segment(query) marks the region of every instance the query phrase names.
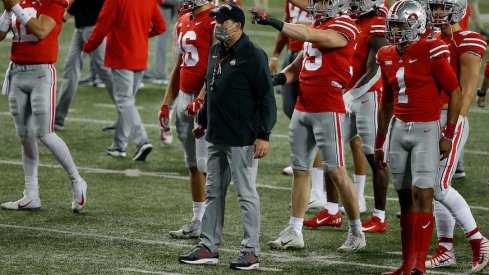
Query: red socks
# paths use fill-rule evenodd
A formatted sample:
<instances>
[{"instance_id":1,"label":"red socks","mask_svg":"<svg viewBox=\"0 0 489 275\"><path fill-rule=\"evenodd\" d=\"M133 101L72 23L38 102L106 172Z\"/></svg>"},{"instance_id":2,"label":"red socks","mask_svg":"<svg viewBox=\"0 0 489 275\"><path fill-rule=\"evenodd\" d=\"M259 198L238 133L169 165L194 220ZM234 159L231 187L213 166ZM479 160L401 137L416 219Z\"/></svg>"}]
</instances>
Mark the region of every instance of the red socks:
<instances>
[{"instance_id":1,"label":"red socks","mask_svg":"<svg viewBox=\"0 0 489 275\"><path fill-rule=\"evenodd\" d=\"M433 232L434 228L434 221L432 212L417 212L419 213L414 213L416 217L413 229L414 241L412 245L415 247L414 252L414 262L413 267L424 273L426 272L425 263Z\"/></svg>"}]
</instances>

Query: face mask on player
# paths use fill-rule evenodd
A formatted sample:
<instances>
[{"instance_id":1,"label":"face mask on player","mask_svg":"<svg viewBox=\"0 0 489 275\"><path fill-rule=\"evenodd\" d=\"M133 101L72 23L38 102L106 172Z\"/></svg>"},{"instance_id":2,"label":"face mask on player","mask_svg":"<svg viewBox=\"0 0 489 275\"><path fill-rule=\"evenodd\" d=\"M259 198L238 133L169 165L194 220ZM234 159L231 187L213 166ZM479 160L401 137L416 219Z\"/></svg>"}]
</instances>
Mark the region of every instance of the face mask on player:
<instances>
[{"instance_id":1,"label":"face mask on player","mask_svg":"<svg viewBox=\"0 0 489 275\"><path fill-rule=\"evenodd\" d=\"M236 27L237 25L237 23L234 24L234 25L228 28L225 27L221 25L220 26L216 25L215 28L215 36L218 40L222 42L226 42L230 40L233 35L238 31L236 29L232 34L228 34L228 30L229 30Z\"/></svg>"}]
</instances>

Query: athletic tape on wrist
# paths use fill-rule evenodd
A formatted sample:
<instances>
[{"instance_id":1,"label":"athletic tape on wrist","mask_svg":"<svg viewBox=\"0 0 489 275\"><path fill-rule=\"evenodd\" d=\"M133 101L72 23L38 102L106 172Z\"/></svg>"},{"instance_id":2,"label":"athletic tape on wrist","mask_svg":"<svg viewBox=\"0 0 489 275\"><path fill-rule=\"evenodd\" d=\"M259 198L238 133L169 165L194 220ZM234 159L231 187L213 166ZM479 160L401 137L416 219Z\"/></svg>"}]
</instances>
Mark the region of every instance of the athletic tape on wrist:
<instances>
[{"instance_id":1,"label":"athletic tape on wrist","mask_svg":"<svg viewBox=\"0 0 489 275\"><path fill-rule=\"evenodd\" d=\"M21 23L25 26L32 17L18 4L16 4L12 9L13 12Z\"/></svg>"},{"instance_id":2,"label":"athletic tape on wrist","mask_svg":"<svg viewBox=\"0 0 489 275\"><path fill-rule=\"evenodd\" d=\"M11 15L9 12L6 11L5 10L0 18L0 31L2 32L6 32L8 31L10 27Z\"/></svg>"}]
</instances>

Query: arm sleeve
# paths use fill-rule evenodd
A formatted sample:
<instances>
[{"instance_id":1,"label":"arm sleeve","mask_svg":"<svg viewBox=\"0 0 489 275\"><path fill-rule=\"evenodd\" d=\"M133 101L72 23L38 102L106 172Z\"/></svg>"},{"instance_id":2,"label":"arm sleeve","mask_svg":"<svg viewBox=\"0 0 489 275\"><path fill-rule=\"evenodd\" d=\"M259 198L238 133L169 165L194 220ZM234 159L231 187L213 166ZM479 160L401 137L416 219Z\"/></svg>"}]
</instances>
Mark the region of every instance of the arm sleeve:
<instances>
[{"instance_id":1,"label":"arm sleeve","mask_svg":"<svg viewBox=\"0 0 489 275\"><path fill-rule=\"evenodd\" d=\"M271 75L268 65L268 61L265 52L260 49L256 49L256 63L254 63L255 76L252 83L252 90L253 90L255 99L258 103L258 109L260 116L260 120L258 132L258 138L268 140L272 129L276 122L277 111L272 82Z\"/></svg>"},{"instance_id":2,"label":"arm sleeve","mask_svg":"<svg viewBox=\"0 0 489 275\"><path fill-rule=\"evenodd\" d=\"M455 73L451 67L447 57L442 57L438 58L435 58L431 60L432 73L436 81L443 91L447 94L449 94L455 90L459 87L459 82Z\"/></svg>"},{"instance_id":3,"label":"arm sleeve","mask_svg":"<svg viewBox=\"0 0 489 275\"><path fill-rule=\"evenodd\" d=\"M386 28L385 23L385 18L383 17L378 17L371 26L370 31L369 29L369 34L373 36L384 37L385 37L385 32Z\"/></svg>"},{"instance_id":4,"label":"arm sleeve","mask_svg":"<svg viewBox=\"0 0 489 275\"><path fill-rule=\"evenodd\" d=\"M101 44L103 40L110 30L113 24L115 23L118 12L118 8L117 0L105 0L104 4L98 18L92 33L91 35L83 47L83 52L89 53L96 49Z\"/></svg>"},{"instance_id":5,"label":"arm sleeve","mask_svg":"<svg viewBox=\"0 0 489 275\"><path fill-rule=\"evenodd\" d=\"M149 38L163 33L166 31L166 23L163 17L162 16L157 4L155 4L151 20L153 26L149 34Z\"/></svg>"}]
</instances>

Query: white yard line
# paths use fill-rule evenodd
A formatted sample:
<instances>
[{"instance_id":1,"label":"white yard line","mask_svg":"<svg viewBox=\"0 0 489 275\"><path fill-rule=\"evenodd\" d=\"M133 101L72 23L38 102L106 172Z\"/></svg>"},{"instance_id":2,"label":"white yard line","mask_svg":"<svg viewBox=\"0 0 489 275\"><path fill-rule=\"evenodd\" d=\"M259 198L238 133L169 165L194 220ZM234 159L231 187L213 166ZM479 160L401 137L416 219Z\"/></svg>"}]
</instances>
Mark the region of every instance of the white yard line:
<instances>
[{"instance_id":1,"label":"white yard line","mask_svg":"<svg viewBox=\"0 0 489 275\"><path fill-rule=\"evenodd\" d=\"M137 177L141 176L163 178L175 179L182 180L188 180L188 177L184 176L180 176L178 173L172 172L165 173L151 172L146 172L139 169L128 169L122 170L106 169L87 167L78 167L79 170L84 171L88 173L103 174L116 174L125 175L129 177ZM291 191L290 187L286 187L270 185L262 184L256 184L257 187L260 188L276 190ZM0 164L4 164L11 165L21 166L23 162L11 160L0 160ZM42 163L38 166L48 168L63 169L60 165L56 164L42 164ZM489 207L475 206L470 206L471 209L479 210L484 211L489 211ZM392 198L388 197L386 201L398 201L398 198ZM365 196L366 199L374 200L374 196Z\"/></svg>"},{"instance_id":2,"label":"white yard line","mask_svg":"<svg viewBox=\"0 0 489 275\"><path fill-rule=\"evenodd\" d=\"M54 229L38 227L23 226L7 224L0 224L0 228L6 228L10 229L34 231L51 233L63 235L68 235L78 237L82 237L100 240L119 241L152 245L158 245L170 247L185 248L193 249L196 245L188 244L182 244L177 242L173 242L157 240L138 239L134 238L88 233ZM398 268L393 266L389 266L359 263L357 262L349 262L337 260L331 260L337 258L341 258L341 255L327 255L319 256L313 255L299 257L290 255L286 252L281 253L261 252L261 256L265 256L271 258L275 261L280 262L305 262L318 263L326 265L343 265L364 267L371 268L376 268L386 270ZM236 253L239 252L233 249L220 248L220 251L231 253ZM431 271L430 274L459 274L457 273L441 272ZM283 271L273 268L259 268L268 271ZM170 273L165 273L146 271L150 274L168 274ZM126 270L129 271L136 269Z\"/></svg>"},{"instance_id":3,"label":"white yard line","mask_svg":"<svg viewBox=\"0 0 489 275\"><path fill-rule=\"evenodd\" d=\"M119 268L120 271L136 273L148 274L163 275L181 275L186 273L172 273L168 272L152 271L140 269L130 268Z\"/></svg>"}]
</instances>

